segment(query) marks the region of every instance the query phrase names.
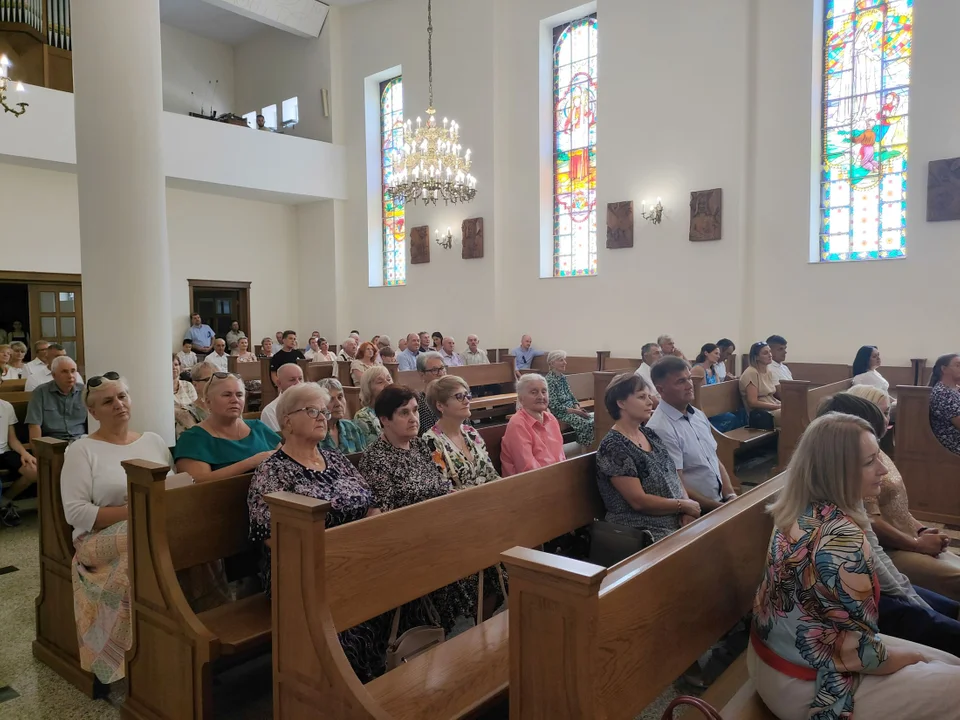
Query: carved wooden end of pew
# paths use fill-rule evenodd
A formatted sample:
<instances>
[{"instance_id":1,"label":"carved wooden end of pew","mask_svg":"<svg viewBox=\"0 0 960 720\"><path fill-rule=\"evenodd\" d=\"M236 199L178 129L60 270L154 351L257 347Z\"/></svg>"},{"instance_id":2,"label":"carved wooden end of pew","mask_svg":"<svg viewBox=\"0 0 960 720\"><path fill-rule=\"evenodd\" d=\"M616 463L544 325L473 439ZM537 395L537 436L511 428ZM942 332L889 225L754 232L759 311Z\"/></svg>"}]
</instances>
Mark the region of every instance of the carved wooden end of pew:
<instances>
[{"instance_id":1,"label":"carved wooden end of pew","mask_svg":"<svg viewBox=\"0 0 960 720\"><path fill-rule=\"evenodd\" d=\"M512 720L589 720L635 717L750 610L763 570L773 521L765 509L784 485L782 474L609 569L569 560L519 546L501 554L510 575L510 716ZM756 703L755 695L742 679L736 685L721 678L717 684L727 695L708 699L728 718L744 718L743 707ZM762 708L761 714L748 714L752 718L774 718ZM732 672L743 672L740 664Z\"/></svg>"},{"instance_id":2,"label":"carved wooden end of pew","mask_svg":"<svg viewBox=\"0 0 960 720\"><path fill-rule=\"evenodd\" d=\"M782 472L786 467L805 429L816 416L820 401L851 388L852 380L847 379L827 385L816 386L809 381L780 381L781 416L780 433L778 440L778 470Z\"/></svg>"},{"instance_id":3,"label":"carved wooden end of pew","mask_svg":"<svg viewBox=\"0 0 960 720\"><path fill-rule=\"evenodd\" d=\"M34 656L90 697L94 697L102 688L91 673L80 668L78 642L74 610L71 567L74 550L72 542L72 529L65 519L61 496L60 479L64 456L69 443L51 438L40 438L33 441L33 450L38 459L38 509L40 529L40 592L36 600L36 637L32 646Z\"/></svg>"},{"instance_id":4,"label":"carved wooden end of pew","mask_svg":"<svg viewBox=\"0 0 960 720\"><path fill-rule=\"evenodd\" d=\"M284 493L267 495L272 521L274 720L451 720L470 716L504 695L509 683L507 631L509 613L499 614L362 686L339 645L337 632L354 626L495 564L503 550L516 545L535 546L590 523L603 509L596 487L594 455L585 455L563 463L486 484L337 527L325 529L326 503Z\"/></svg>"},{"instance_id":5,"label":"carved wooden end of pew","mask_svg":"<svg viewBox=\"0 0 960 720\"><path fill-rule=\"evenodd\" d=\"M132 623L132 646L126 657L128 693L120 715L127 720L210 720L213 716L212 678L217 660L269 651L271 633L270 602L262 593L201 612L192 610L175 573L249 552L247 496L251 474L197 484L185 473L167 478L168 466L139 460L122 463L128 476L130 584Z\"/></svg>"},{"instance_id":6,"label":"carved wooden end of pew","mask_svg":"<svg viewBox=\"0 0 960 720\"><path fill-rule=\"evenodd\" d=\"M930 387L899 386L897 390L896 463L908 490L910 510L921 519L950 524L960 524L960 456L946 449L937 439L930 426L929 411Z\"/></svg>"}]
</instances>

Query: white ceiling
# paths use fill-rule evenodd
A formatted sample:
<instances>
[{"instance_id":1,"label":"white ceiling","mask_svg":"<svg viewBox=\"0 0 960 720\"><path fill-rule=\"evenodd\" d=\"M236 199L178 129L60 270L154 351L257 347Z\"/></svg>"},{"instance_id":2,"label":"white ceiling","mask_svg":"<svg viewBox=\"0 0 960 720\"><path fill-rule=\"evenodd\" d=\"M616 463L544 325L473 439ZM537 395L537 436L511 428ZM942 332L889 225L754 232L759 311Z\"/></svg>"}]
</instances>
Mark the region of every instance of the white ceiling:
<instances>
[{"instance_id":1,"label":"white ceiling","mask_svg":"<svg viewBox=\"0 0 960 720\"><path fill-rule=\"evenodd\" d=\"M238 45L262 30L267 26L259 22L229 11L218 8L202 0L159 0L161 22L209 39L230 45ZM356 5L370 0L322 0L326 5L341 6Z\"/></svg>"}]
</instances>

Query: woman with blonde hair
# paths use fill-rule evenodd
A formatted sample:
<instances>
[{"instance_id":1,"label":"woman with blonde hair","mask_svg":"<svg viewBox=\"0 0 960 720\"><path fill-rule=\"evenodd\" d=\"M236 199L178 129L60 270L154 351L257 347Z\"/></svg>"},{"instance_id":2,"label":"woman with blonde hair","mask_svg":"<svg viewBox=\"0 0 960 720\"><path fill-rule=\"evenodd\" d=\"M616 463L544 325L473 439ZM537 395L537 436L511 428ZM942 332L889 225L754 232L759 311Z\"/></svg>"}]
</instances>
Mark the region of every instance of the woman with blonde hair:
<instances>
[{"instance_id":1,"label":"woman with blonde hair","mask_svg":"<svg viewBox=\"0 0 960 720\"><path fill-rule=\"evenodd\" d=\"M747 666L758 692L767 707L781 720L805 720L810 717L829 720L854 717L923 720L952 716L960 700L960 659L936 649L878 633L879 583L875 572L873 554L864 531L870 523L862 507L863 498L877 495L886 472L873 429L867 421L850 415L830 413L814 420L801 438L786 473L788 480L770 509L774 524L764 575L756 595Z\"/></svg>"},{"instance_id":2,"label":"woman with blonde hair","mask_svg":"<svg viewBox=\"0 0 960 720\"><path fill-rule=\"evenodd\" d=\"M0 344L0 380L20 379L19 374L15 374L15 373L9 364L12 358L12 353L11 346L7 344Z\"/></svg>"},{"instance_id":3,"label":"woman with blonde hair","mask_svg":"<svg viewBox=\"0 0 960 720\"><path fill-rule=\"evenodd\" d=\"M479 434L468 422L471 416L470 403L472 396L469 385L463 378L456 376L445 376L431 382L426 388L426 400L436 412L438 419L435 425L422 436L430 451L434 462L440 470L450 481L456 490L500 479L487 450L484 442Z\"/></svg>"},{"instance_id":4,"label":"woman with blonde hair","mask_svg":"<svg viewBox=\"0 0 960 720\"><path fill-rule=\"evenodd\" d=\"M206 382L202 395L209 414L202 422L184 431L178 438L174 452L177 470L191 475L196 483L225 478L253 471L264 460L272 455L281 442L280 436L259 420L246 420L242 419L246 392L243 382L237 375L215 371Z\"/></svg>"},{"instance_id":5,"label":"woman with blonde hair","mask_svg":"<svg viewBox=\"0 0 960 720\"><path fill-rule=\"evenodd\" d=\"M354 422L359 428L364 437L364 442L366 446L372 445L379 437L382 431L382 427L374 409L375 402L382 390L393 383L392 377L388 369L383 366L375 365L364 371L360 380L360 399L361 407L353 418Z\"/></svg>"},{"instance_id":6,"label":"woman with blonde hair","mask_svg":"<svg viewBox=\"0 0 960 720\"><path fill-rule=\"evenodd\" d=\"M27 353L27 346L23 343L19 341L10 342L10 359L7 365L6 371L1 379L21 379L25 378L27 373L25 365L23 361Z\"/></svg>"},{"instance_id":7,"label":"woman with blonde hair","mask_svg":"<svg viewBox=\"0 0 960 720\"><path fill-rule=\"evenodd\" d=\"M61 493L65 518L72 527L75 552L72 565L74 604L81 668L92 672L104 684L123 679L125 670L124 653L130 648L131 632L127 547L127 478L121 462L139 459L171 465L170 453L163 438L152 432L137 433L129 429L131 400L126 382L117 372L108 372L88 379L81 395L89 413L100 424L97 431L74 442L67 450L61 475Z\"/></svg>"}]
</instances>

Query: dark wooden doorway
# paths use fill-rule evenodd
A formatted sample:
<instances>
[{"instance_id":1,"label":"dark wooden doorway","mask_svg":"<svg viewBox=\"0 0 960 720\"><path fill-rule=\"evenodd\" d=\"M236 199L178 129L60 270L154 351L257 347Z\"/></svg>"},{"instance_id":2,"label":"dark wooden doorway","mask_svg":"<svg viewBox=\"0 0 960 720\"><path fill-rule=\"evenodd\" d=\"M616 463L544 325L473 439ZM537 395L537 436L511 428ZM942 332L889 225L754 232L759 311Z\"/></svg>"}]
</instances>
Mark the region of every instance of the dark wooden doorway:
<instances>
[{"instance_id":1,"label":"dark wooden doorway","mask_svg":"<svg viewBox=\"0 0 960 720\"><path fill-rule=\"evenodd\" d=\"M9 323L16 319L21 321L32 342L42 339L61 344L66 352L82 369L84 361L82 294L81 277L77 274L0 271L0 282L5 290L1 295L5 302L10 302L11 308L4 308L4 315L16 314L21 317L9 317ZM22 305L25 299L27 304L26 308ZM10 330L12 325L4 328Z\"/></svg>"},{"instance_id":2,"label":"dark wooden doorway","mask_svg":"<svg viewBox=\"0 0 960 720\"><path fill-rule=\"evenodd\" d=\"M199 313L203 322L211 327L218 337L224 337L229 330L232 322L236 321L248 337L252 336L250 325L249 282L212 281L208 280L188 280L191 312Z\"/></svg>"}]
</instances>

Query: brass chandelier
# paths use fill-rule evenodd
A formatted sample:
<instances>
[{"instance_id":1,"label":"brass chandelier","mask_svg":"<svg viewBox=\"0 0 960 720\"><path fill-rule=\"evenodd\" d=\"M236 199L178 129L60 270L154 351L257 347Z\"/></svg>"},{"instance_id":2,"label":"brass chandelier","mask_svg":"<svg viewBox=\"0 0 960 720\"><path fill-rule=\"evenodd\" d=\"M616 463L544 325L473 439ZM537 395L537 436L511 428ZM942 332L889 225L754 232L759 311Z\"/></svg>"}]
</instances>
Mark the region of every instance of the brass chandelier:
<instances>
[{"instance_id":1,"label":"brass chandelier","mask_svg":"<svg viewBox=\"0 0 960 720\"><path fill-rule=\"evenodd\" d=\"M404 126L404 150L395 152L393 162L395 169L387 189L396 202L401 203L421 201L425 204L436 204L440 198L446 203L470 202L476 195L476 179L469 172L471 167L470 150L466 150L464 157L460 157L459 126L456 121L444 118L442 128L437 122L433 100L432 25L432 0L428 0L428 29L429 106L426 112L428 117L425 125L418 116L416 130L409 119Z\"/></svg>"},{"instance_id":2,"label":"brass chandelier","mask_svg":"<svg viewBox=\"0 0 960 720\"><path fill-rule=\"evenodd\" d=\"M17 117L24 115L29 104L24 102L14 103L15 108L8 105L7 99L8 83L11 81L8 75L11 64L7 56L4 54L0 56L0 104L5 112L13 113ZM18 94L25 92L22 82L16 82L15 89Z\"/></svg>"}]
</instances>

